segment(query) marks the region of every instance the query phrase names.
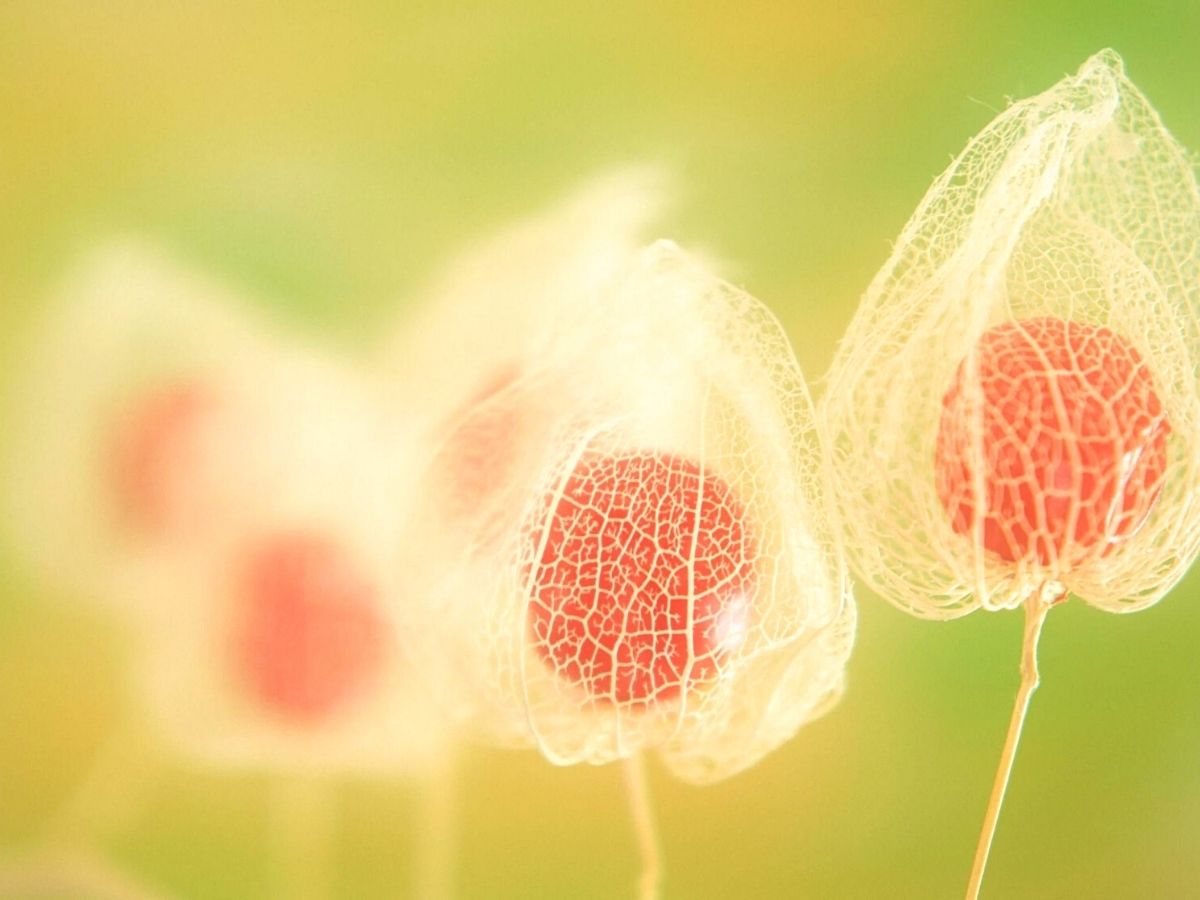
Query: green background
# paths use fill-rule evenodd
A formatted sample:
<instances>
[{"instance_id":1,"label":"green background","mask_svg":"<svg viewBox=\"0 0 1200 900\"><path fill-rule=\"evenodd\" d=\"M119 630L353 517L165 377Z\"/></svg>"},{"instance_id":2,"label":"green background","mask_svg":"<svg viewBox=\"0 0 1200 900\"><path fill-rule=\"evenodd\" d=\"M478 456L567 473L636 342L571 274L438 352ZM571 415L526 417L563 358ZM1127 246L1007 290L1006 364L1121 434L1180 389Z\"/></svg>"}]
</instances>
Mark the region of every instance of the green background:
<instances>
[{"instance_id":1,"label":"green background","mask_svg":"<svg viewBox=\"0 0 1200 900\"><path fill-rule=\"evenodd\" d=\"M1200 3L1177 3L700 3L318 4L80 3L49 1L0 4L0 351L11 358L22 323L39 309L47 283L94 240L117 231L147 234L333 345L361 354L460 243L545 204L605 165L658 160L678 171L681 199L662 232L729 261L727 274L781 314L809 377L822 373L862 291L934 175L1007 101L1045 89L1099 48L1112 45L1183 144L1200 149ZM843 704L749 772L707 789L691 788L650 767L667 864L666 897L952 897L961 895L1016 682L1020 615L979 613L950 624L921 623L860 591L860 633ZM1074 601L1052 613L1042 644L1042 674L984 892L994 898L1200 897L1200 581L1190 576L1161 605L1129 618L1106 615ZM11 557L0 557L0 851L27 847L125 712L126 645L116 624L45 598ZM553 769L534 754L471 749L461 762L457 888L464 898L629 896L636 860L617 767ZM181 898L261 897L279 883L268 778L196 775L170 762L139 817L105 834L101 847L122 865ZM408 881L419 794L406 784L351 778L339 784L332 832L333 893L346 898L396 897Z\"/></svg>"}]
</instances>

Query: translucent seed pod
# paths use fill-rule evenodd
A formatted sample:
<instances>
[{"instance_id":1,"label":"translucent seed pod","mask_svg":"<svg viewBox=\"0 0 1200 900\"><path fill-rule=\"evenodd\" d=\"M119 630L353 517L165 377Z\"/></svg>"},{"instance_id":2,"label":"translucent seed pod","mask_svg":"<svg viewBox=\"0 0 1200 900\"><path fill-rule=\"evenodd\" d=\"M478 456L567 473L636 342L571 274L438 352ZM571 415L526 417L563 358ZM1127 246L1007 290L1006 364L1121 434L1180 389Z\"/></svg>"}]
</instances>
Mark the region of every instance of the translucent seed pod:
<instances>
[{"instance_id":1,"label":"translucent seed pod","mask_svg":"<svg viewBox=\"0 0 1200 900\"><path fill-rule=\"evenodd\" d=\"M409 598L395 554L406 504L401 442L380 431L378 412L363 381L315 356L303 367L297 357L277 379L255 379L254 389L269 388L279 414L262 418L232 437L242 446L271 447L271 476L245 488L244 507L211 538L139 569L137 619L146 650L140 681L156 721L179 750L207 764L301 771L421 772L439 761L446 735L423 686L432 673L417 677L400 646L395 609Z\"/></svg>"},{"instance_id":2,"label":"translucent seed pod","mask_svg":"<svg viewBox=\"0 0 1200 900\"><path fill-rule=\"evenodd\" d=\"M845 550L853 567L878 594L917 616L943 620L984 609L1026 608L1021 683L981 834L966 896L977 897L1029 702L1038 684L1037 643L1049 609L1072 594L1107 612L1132 612L1157 602L1179 580L1200 550L1200 404L1195 377L1200 356L1200 196L1190 162L1111 51L1101 51L1051 90L1012 105L970 142L927 193L865 297L833 361L820 413L829 451L827 468Z\"/></svg>"},{"instance_id":3,"label":"translucent seed pod","mask_svg":"<svg viewBox=\"0 0 1200 900\"><path fill-rule=\"evenodd\" d=\"M127 594L117 584L128 567L196 540L240 510L243 482L260 478L247 462L261 448L233 442L226 437L266 414L232 398L270 356L267 330L222 287L176 264L162 253L132 240L108 245L90 254L65 282L16 363L14 421L7 450L5 488L14 545L44 579L83 597L120 605Z\"/></svg>"},{"instance_id":4,"label":"translucent seed pod","mask_svg":"<svg viewBox=\"0 0 1200 900\"><path fill-rule=\"evenodd\" d=\"M840 694L854 630L854 606L826 519L809 396L784 334L760 303L714 278L666 241L636 255L588 306L547 311L545 340L533 365L464 414L455 440L481 440L511 461L478 506L442 539L434 528L413 541L413 551L438 562L441 582L423 596L432 604L424 615L442 650L458 661L462 706L484 736L500 743L536 747L555 764L604 763L656 750L674 775L697 784L719 780L750 766L828 708ZM433 520L440 502L431 482L421 523ZM498 432L510 446L497 448L492 439ZM507 427L473 427L501 420Z\"/></svg>"},{"instance_id":5,"label":"translucent seed pod","mask_svg":"<svg viewBox=\"0 0 1200 900\"><path fill-rule=\"evenodd\" d=\"M1108 612L1134 611L1156 602L1180 578L1196 554L1200 533L1199 483L1196 312L1200 296L1200 200L1188 159L1140 92L1128 81L1116 53L1104 50L1048 92L1012 105L971 142L928 192L868 291L833 362L821 410L831 453L830 472L847 553L860 575L877 593L918 616L946 619L980 608L1012 608L1035 593L1073 594Z\"/></svg>"},{"instance_id":6,"label":"translucent seed pod","mask_svg":"<svg viewBox=\"0 0 1200 900\"><path fill-rule=\"evenodd\" d=\"M449 741L424 685L437 674L414 674L398 640L396 608L409 596L395 557L400 525L408 511L413 443L407 432L382 418L375 382L249 316L228 291L131 242L102 250L71 280L53 317L42 327L24 379L26 407L11 486L21 544L44 578L105 602L134 627L134 704L156 738L186 763L215 770L256 769L276 777L283 878L319 881L331 784L320 776L354 774L405 776L439 786ZM115 764L102 752L56 818L79 830L77 806L99 819L110 811L86 809ZM416 866L429 886L442 882L448 824L426 825L431 849ZM150 773L140 771L116 775L143 789ZM131 743L141 736L141 727L108 743Z\"/></svg>"}]
</instances>

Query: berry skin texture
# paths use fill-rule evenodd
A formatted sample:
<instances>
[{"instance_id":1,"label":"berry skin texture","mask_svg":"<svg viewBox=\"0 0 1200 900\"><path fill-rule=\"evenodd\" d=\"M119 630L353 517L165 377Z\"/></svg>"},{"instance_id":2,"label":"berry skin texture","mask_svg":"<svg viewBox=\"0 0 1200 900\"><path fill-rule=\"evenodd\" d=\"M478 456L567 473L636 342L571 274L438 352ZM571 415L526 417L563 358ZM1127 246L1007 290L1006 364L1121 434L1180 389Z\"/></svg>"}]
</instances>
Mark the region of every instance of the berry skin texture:
<instances>
[{"instance_id":1,"label":"berry skin texture","mask_svg":"<svg viewBox=\"0 0 1200 900\"><path fill-rule=\"evenodd\" d=\"M548 497L549 517L544 545L534 567L528 620L536 654L565 682L583 689L589 698L636 708L675 698L688 688L716 678L724 656L743 639L755 584L753 541L743 508L723 480L683 457L650 451L610 453L586 452L566 479L557 500Z\"/></svg>"},{"instance_id":2,"label":"berry skin texture","mask_svg":"<svg viewBox=\"0 0 1200 900\"><path fill-rule=\"evenodd\" d=\"M368 692L378 682L385 659L385 625L377 610L378 595L373 585L361 575L335 542L316 535L298 533L274 536L255 547L247 557L237 585L233 664L237 682L262 710L297 725L318 725Z\"/></svg>"},{"instance_id":3,"label":"berry skin texture","mask_svg":"<svg viewBox=\"0 0 1200 900\"><path fill-rule=\"evenodd\" d=\"M943 398L935 455L937 493L956 533L972 535L977 514L982 517L982 546L1008 563L1033 562L1065 571L1087 559L1105 555L1139 529L1156 502L1167 463L1166 442L1170 427L1148 370L1137 350L1113 330L1052 317L1038 317L998 325L983 333L976 348L978 382L968 382L968 360L964 359ZM982 459L983 509L976 511L975 462Z\"/></svg>"}]
</instances>

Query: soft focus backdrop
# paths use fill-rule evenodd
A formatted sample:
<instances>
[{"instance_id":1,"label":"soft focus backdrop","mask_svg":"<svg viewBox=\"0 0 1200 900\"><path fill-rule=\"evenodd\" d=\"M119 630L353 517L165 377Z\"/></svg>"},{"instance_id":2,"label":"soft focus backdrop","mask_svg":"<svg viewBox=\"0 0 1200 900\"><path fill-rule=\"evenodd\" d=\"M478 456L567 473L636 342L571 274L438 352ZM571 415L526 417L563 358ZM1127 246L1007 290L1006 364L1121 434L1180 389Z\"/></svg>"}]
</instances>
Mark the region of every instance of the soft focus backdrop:
<instances>
[{"instance_id":1,"label":"soft focus backdrop","mask_svg":"<svg viewBox=\"0 0 1200 900\"><path fill-rule=\"evenodd\" d=\"M680 201L662 231L725 260L726 274L780 313L810 379L821 375L862 291L934 175L1006 102L1046 88L1102 46L1114 46L1179 140L1200 150L1200 3L1061 2L832 4L827 2L399 4L361 1L335 13L322 4L40 1L0 4L0 355L11 364L21 327L40 309L47 285L90 243L114 232L148 235L337 349L364 354L456 246L548 202L600 168L638 160L662 161L679 172ZM858 643L843 704L748 773L706 790L686 787L650 770L665 844L667 897L955 897L962 892L1016 684L1021 615L980 613L950 624L919 623L863 592ZM1042 644L1042 674L984 892L994 898L1200 897L1200 577L1191 576L1155 609L1121 619L1073 602L1052 614ZM0 855L27 846L126 713L126 640L116 623L44 595L0 547ZM555 770L533 754L475 750L463 759L456 885L464 898L629 896L637 862L617 768ZM104 836L103 849L127 869L180 898L260 898L276 885L267 778L195 776L170 764L140 816ZM407 785L353 778L340 784L330 852L337 897L391 898L408 883L417 794Z\"/></svg>"}]
</instances>

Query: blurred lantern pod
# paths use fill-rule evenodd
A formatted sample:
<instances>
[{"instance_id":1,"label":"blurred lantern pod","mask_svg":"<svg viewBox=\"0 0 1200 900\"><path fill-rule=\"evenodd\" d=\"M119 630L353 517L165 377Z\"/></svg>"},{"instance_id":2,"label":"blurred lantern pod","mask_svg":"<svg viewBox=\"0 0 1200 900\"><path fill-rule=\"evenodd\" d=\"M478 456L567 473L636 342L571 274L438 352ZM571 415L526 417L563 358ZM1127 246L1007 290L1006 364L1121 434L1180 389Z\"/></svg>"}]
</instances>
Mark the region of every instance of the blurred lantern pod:
<instances>
[{"instance_id":1,"label":"blurred lantern pod","mask_svg":"<svg viewBox=\"0 0 1200 900\"><path fill-rule=\"evenodd\" d=\"M830 706L840 694L855 623L852 597L826 521L809 396L785 336L763 305L710 275L666 241L634 254L581 304L546 308L544 340L532 362L461 415L432 464L405 553L426 561L434 580L415 606L434 648L456 661L459 711L491 742L536 747L555 764L604 763L656 749L674 775L696 783L713 782L748 767ZM481 496L447 507L445 490L459 459L495 458Z\"/></svg>"},{"instance_id":2,"label":"blurred lantern pod","mask_svg":"<svg viewBox=\"0 0 1200 900\"><path fill-rule=\"evenodd\" d=\"M643 240L641 233L663 205L666 175L655 167L628 167L594 178L550 208L489 235L453 258L425 292L414 315L406 316L382 348L381 371L394 396L394 408L426 430L429 441L440 442L450 419L508 382L539 353L555 321L587 309Z\"/></svg>"},{"instance_id":3,"label":"blurred lantern pod","mask_svg":"<svg viewBox=\"0 0 1200 900\"><path fill-rule=\"evenodd\" d=\"M111 604L125 602L119 583L126 569L161 553L175 552L219 531L241 509L243 488L271 473L273 449L244 441L242 434L268 416L289 414L272 408L272 386L255 380L279 373L267 328L227 291L144 244L129 240L105 245L88 256L66 280L17 362L15 411L6 487L13 541L46 580L79 595Z\"/></svg>"},{"instance_id":4,"label":"blurred lantern pod","mask_svg":"<svg viewBox=\"0 0 1200 900\"><path fill-rule=\"evenodd\" d=\"M411 601L396 551L404 499L390 477L398 447L345 426L345 404L317 407L308 395L304 415L337 453L306 455L299 446L280 473L287 493L263 495L249 502L251 513L202 552L179 557L153 570L142 568L143 609L156 611L139 617L145 649L137 680L155 720L179 750L203 763L321 773L421 774L442 763L446 733L425 688L440 676L414 672L397 636L398 607Z\"/></svg>"},{"instance_id":5,"label":"blurred lantern pod","mask_svg":"<svg viewBox=\"0 0 1200 900\"><path fill-rule=\"evenodd\" d=\"M37 336L21 399L26 408L11 478L18 540L45 578L119 610L136 628L143 645L136 687L177 749L211 762L298 768L423 766L442 745L439 730L397 647L393 606L404 598L390 558L405 509L411 442L397 423L383 425L373 383L254 318L231 293L132 241L101 249L84 265Z\"/></svg>"},{"instance_id":6,"label":"blurred lantern pod","mask_svg":"<svg viewBox=\"0 0 1200 900\"><path fill-rule=\"evenodd\" d=\"M901 234L892 255L869 288L832 363L820 409L830 455L828 470L847 556L862 579L880 595L915 615L945 620L983 608L1011 608L1034 596L1051 602L1071 593L1108 612L1134 612L1158 601L1186 571L1200 547L1200 409L1195 382L1200 345L1200 196L1189 159L1127 76L1117 54L1103 50L1049 91L1011 106L977 136L936 181Z\"/></svg>"}]
</instances>

